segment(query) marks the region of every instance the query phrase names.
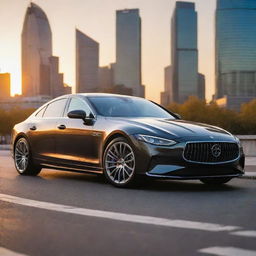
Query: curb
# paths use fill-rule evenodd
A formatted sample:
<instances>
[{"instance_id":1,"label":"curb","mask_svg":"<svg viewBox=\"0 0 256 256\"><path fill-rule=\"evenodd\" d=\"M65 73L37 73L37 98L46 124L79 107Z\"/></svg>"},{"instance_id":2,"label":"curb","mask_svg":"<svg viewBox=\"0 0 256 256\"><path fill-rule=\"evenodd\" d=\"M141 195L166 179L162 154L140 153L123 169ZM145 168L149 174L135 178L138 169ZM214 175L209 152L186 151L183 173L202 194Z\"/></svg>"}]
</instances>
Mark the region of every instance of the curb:
<instances>
[{"instance_id":1,"label":"curb","mask_svg":"<svg viewBox=\"0 0 256 256\"><path fill-rule=\"evenodd\" d=\"M242 176L237 178L244 179L256 179L256 172L251 172L253 173L247 172Z\"/></svg>"}]
</instances>

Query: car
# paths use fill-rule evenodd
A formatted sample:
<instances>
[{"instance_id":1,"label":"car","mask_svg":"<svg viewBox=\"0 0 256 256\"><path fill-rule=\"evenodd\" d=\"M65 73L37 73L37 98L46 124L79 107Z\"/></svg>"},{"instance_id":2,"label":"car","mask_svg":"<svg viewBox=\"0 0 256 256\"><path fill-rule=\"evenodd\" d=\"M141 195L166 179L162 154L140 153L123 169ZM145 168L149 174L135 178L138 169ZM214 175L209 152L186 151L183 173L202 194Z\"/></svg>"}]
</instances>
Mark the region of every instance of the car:
<instances>
[{"instance_id":1,"label":"car","mask_svg":"<svg viewBox=\"0 0 256 256\"><path fill-rule=\"evenodd\" d=\"M181 180L200 180L204 183L217 185L226 183L232 179L243 175L245 159L242 147L237 137L222 129L214 126L182 120L179 115L171 112L156 103L142 98L129 96L99 93L65 95L52 100L41 107L24 121L14 126L12 133L12 153L16 169L20 175L38 175L42 168L53 168L53 169L104 174L107 180L116 187L126 187L134 185L138 180L142 180L146 177Z\"/></svg>"}]
</instances>

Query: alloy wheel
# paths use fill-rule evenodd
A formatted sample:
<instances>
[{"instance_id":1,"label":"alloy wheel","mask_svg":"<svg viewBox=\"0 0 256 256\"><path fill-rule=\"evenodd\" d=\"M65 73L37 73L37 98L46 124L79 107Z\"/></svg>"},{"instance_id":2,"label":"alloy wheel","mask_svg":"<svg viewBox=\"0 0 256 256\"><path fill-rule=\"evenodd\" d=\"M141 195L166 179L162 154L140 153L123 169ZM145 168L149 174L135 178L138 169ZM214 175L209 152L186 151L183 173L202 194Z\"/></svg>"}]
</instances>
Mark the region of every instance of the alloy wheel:
<instances>
[{"instance_id":1,"label":"alloy wheel","mask_svg":"<svg viewBox=\"0 0 256 256\"><path fill-rule=\"evenodd\" d=\"M105 166L106 172L110 180L116 184L125 184L129 182L132 178L134 174L135 170L135 156L133 150L129 144L125 142L121 141L112 144L108 149L106 153L105 162Z\"/></svg>"},{"instance_id":2,"label":"alloy wheel","mask_svg":"<svg viewBox=\"0 0 256 256\"><path fill-rule=\"evenodd\" d=\"M21 173L23 173L27 169L29 161L29 148L27 143L25 139L21 139L16 143L14 155L15 159L15 163L17 170Z\"/></svg>"}]
</instances>

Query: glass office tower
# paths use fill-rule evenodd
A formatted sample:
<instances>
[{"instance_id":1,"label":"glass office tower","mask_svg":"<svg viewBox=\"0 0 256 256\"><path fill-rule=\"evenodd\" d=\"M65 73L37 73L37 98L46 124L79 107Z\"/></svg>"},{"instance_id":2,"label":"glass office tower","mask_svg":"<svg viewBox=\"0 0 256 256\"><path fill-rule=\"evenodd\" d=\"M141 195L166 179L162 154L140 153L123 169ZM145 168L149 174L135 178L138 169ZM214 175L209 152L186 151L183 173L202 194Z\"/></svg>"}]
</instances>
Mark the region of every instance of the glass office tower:
<instances>
[{"instance_id":1,"label":"glass office tower","mask_svg":"<svg viewBox=\"0 0 256 256\"><path fill-rule=\"evenodd\" d=\"M114 75L115 85L123 85L133 90L133 95L138 96L144 97L144 86L141 85L141 19L139 13L139 9L127 9L116 11L116 62Z\"/></svg>"},{"instance_id":2,"label":"glass office tower","mask_svg":"<svg viewBox=\"0 0 256 256\"><path fill-rule=\"evenodd\" d=\"M180 103L183 103L190 95L198 96L198 60L197 37L197 13L195 10L195 4L188 2L176 2L176 7L173 14L171 28L171 34L172 48L171 55L173 70L172 85L172 89L173 101Z\"/></svg>"},{"instance_id":3,"label":"glass office tower","mask_svg":"<svg viewBox=\"0 0 256 256\"><path fill-rule=\"evenodd\" d=\"M217 0L216 21L216 98L231 97L240 104L247 101L256 96L256 1L252 0ZM240 98L244 96L244 100ZM238 106L234 108L239 109Z\"/></svg>"},{"instance_id":4,"label":"glass office tower","mask_svg":"<svg viewBox=\"0 0 256 256\"><path fill-rule=\"evenodd\" d=\"M37 4L31 3L27 9L23 25L22 36L22 92L23 96L30 97L41 95L50 95L51 88L50 87L49 59L52 55L52 34L49 22L47 17L45 13Z\"/></svg>"}]
</instances>

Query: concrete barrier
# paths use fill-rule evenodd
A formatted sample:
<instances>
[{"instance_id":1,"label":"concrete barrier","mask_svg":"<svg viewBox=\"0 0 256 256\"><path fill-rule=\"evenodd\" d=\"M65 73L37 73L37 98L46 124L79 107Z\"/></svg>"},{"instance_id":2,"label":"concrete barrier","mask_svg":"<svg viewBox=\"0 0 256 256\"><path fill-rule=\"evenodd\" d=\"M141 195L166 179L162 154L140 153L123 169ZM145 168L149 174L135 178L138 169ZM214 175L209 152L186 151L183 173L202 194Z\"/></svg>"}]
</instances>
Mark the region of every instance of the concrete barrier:
<instances>
[{"instance_id":1,"label":"concrete barrier","mask_svg":"<svg viewBox=\"0 0 256 256\"><path fill-rule=\"evenodd\" d=\"M240 140L244 150L246 156L249 157L256 157L256 135L237 135L237 136Z\"/></svg>"},{"instance_id":2,"label":"concrete barrier","mask_svg":"<svg viewBox=\"0 0 256 256\"><path fill-rule=\"evenodd\" d=\"M256 135L237 135L238 139L239 138L244 149L245 155L248 157L256 157ZM1 145L0 143L0 150L10 150L10 145Z\"/></svg>"},{"instance_id":3,"label":"concrete barrier","mask_svg":"<svg viewBox=\"0 0 256 256\"><path fill-rule=\"evenodd\" d=\"M0 144L0 150L10 150L11 148L11 146L7 144L8 145L4 144Z\"/></svg>"}]
</instances>

